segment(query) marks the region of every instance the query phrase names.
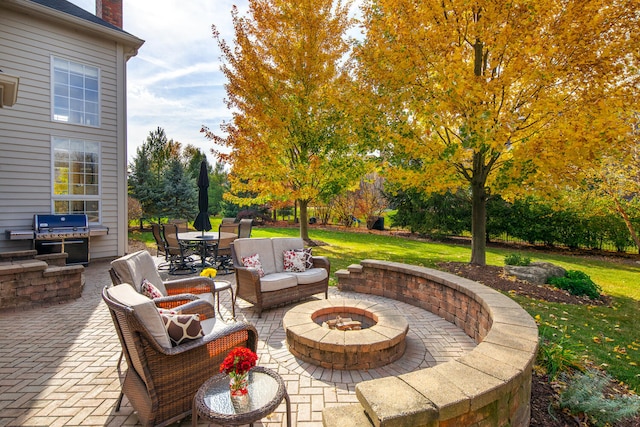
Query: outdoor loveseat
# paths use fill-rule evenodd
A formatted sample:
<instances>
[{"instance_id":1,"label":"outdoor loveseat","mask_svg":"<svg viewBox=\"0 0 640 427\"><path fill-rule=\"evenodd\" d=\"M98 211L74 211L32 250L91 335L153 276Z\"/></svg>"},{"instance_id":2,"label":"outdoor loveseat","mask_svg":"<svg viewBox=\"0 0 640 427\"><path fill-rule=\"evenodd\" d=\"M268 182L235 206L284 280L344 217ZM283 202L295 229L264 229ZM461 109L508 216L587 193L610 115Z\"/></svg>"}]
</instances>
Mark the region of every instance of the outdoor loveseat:
<instances>
[{"instance_id":1,"label":"outdoor loveseat","mask_svg":"<svg viewBox=\"0 0 640 427\"><path fill-rule=\"evenodd\" d=\"M306 298L319 293L323 293L327 299L330 262L326 257L312 256L311 249L304 249L304 241L300 238L290 238L246 238L236 239L232 244L232 256L236 277L237 286L236 295L246 301L252 303L259 317L264 309Z\"/></svg>"}]
</instances>

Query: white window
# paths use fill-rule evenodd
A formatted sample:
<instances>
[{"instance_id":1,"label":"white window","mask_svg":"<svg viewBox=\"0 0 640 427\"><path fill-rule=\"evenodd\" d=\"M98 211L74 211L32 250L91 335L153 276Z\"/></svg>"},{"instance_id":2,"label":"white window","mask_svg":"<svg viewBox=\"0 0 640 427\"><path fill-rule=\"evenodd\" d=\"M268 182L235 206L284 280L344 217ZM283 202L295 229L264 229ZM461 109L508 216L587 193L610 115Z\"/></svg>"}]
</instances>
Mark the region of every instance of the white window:
<instances>
[{"instance_id":1,"label":"white window","mask_svg":"<svg viewBox=\"0 0 640 427\"><path fill-rule=\"evenodd\" d=\"M100 223L100 142L57 137L53 137L52 141L53 183L52 193L53 197L53 210L55 214L83 213L88 215L89 223Z\"/></svg>"},{"instance_id":2,"label":"white window","mask_svg":"<svg viewBox=\"0 0 640 427\"><path fill-rule=\"evenodd\" d=\"M99 113L100 98L99 96L100 90L99 68L81 64L59 58L52 57L52 103L53 107L52 116L54 121L98 127L100 126Z\"/></svg>"}]
</instances>

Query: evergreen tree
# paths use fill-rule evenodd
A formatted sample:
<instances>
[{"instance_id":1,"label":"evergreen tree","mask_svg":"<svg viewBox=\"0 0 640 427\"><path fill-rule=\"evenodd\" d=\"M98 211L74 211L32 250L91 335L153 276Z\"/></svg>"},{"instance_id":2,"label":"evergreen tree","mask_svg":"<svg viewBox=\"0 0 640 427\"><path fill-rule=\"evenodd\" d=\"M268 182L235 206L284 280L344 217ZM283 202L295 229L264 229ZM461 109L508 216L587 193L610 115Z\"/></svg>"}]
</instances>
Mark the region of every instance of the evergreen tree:
<instances>
[{"instance_id":1,"label":"evergreen tree","mask_svg":"<svg viewBox=\"0 0 640 427\"><path fill-rule=\"evenodd\" d=\"M196 181L189 177L186 172L185 168L178 158L171 158L163 178L163 196L158 205L161 209L165 217L176 219L183 219L192 220L197 213L197 186Z\"/></svg>"},{"instance_id":2,"label":"evergreen tree","mask_svg":"<svg viewBox=\"0 0 640 427\"><path fill-rule=\"evenodd\" d=\"M142 209L142 215L140 219L140 229L144 218L149 219L159 215L158 203L160 194L162 193L160 183L152 171L151 167L150 156L148 152L148 146L144 144L137 149L136 155L130 167L131 171L128 182L129 191L129 195L136 199L140 202Z\"/></svg>"}]
</instances>

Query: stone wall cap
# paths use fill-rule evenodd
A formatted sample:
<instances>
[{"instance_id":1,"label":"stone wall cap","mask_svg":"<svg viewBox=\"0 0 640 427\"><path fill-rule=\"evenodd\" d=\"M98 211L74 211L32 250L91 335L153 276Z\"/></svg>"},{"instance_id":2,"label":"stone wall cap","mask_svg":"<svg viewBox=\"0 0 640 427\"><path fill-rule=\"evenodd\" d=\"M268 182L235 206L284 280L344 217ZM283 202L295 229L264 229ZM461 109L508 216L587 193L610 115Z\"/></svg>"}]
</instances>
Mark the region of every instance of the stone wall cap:
<instances>
[{"instance_id":1,"label":"stone wall cap","mask_svg":"<svg viewBox=\"0 0 640 427\"><path fill-rule=\"evenodd\" d=\"M434 404L438 411L440 419L449 419L463 414L468 412L470 408L470 398L456 385L458 381L454 381L431 369L420 370L400 375L400 378Z\"/></svg>"},{"instance_id":2,"label":"stone wall cap","mask_svg":"<svg viewBox=\"0 0 640 427\"><path fill-rule=\"evenodd\" d=\"M382 427L398 427L427 425L437 419L437 410L433 403L405 382L397 377L385 377L356 384L356 395L367 413L372 419L374 425Z\"/></svg>"},{"instance_id":3,"label":"stone wall cap","mask_svg":"<svg viewBox=\"0 0 640 427\"><path fill-rule=\"evenodd\" d=\"M452 381L456 383L457 387L461 389L463 393L471 399L471 410L475 410L495 401L506 381L496 378L472 367L455 360L435 366L429 369L442 375Z\"/></svg>"}]
</instances>

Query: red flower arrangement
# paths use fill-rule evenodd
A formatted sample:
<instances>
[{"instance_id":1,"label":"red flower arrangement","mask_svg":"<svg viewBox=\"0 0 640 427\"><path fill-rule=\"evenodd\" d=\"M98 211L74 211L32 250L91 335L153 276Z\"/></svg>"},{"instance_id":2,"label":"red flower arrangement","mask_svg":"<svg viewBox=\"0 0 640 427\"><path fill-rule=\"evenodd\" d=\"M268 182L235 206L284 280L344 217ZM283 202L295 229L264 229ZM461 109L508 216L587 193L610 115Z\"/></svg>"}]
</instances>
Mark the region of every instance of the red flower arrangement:
<instances>
[{"instance_id":1,"label":"red flower arrangement","mask_svg":"<svg viewBox=\"0 0 640 427\"><path fill-rule=\"evenodd\" d=\"M230 386L232 395L246 395L247 393L248 380L247 376L250 369L255 366L258 358L256 353L245 347L237 347L230 351L223 361L220 366L220 372L230 375Z\"/></svg>"}]
</instances>

